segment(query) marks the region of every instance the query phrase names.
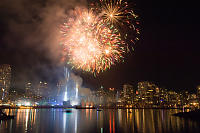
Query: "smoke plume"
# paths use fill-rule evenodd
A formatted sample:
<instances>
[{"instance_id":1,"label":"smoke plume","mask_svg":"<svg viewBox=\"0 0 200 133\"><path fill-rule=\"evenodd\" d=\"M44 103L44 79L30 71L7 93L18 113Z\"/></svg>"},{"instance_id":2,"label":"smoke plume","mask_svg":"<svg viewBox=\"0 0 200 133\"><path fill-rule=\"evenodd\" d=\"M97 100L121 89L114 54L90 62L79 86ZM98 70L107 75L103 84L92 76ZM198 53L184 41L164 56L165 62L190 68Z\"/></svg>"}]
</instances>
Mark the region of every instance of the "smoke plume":
<instances>
[{"instance_id":1,"label":"smoke plume","mask_svg":"<svg viewBox=\"0 0 200 133\"><path fill-rule=\"evenodd\" d=\"M84 6L87 4L86 0L0 0L0 22L1 26L0 30L1 34L0 39L2 47L4 48L1 53L1 57L6 57L6 53L10 53L9 59L5 58L6 62L11 62L17 71L15 75L16 77L20 77L20 81L27 79L37 79L38 76L43 77L55 77L56 72L52 72L53 68L60 65L61 50L61 46L59 44L60 33L59 32L59 27L66 18L68 13L73 9L78 6ZM32 77L28 76L32 74ZM46 71L44 72L40 71Z\"/></svg>"}]
</instances>

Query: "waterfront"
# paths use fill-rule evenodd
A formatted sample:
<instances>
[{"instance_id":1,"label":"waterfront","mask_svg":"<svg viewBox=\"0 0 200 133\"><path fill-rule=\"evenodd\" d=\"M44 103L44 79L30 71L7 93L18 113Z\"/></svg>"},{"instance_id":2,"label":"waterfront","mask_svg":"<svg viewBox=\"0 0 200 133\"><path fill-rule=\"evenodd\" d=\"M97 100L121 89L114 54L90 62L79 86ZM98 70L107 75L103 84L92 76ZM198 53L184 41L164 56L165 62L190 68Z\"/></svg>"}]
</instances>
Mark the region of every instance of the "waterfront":
<instances>
[{"instance_id":1,"label":"waterfront","mask_svg":"<svg viewBox=\"0 0 200 133\"><path fill-rule=\"evenodd\" d=\"M159 109L128 109L130 110L124 109L120 109L116 110L112 109L107 109L100 111L95 110L97 109L72 109L72 112L65 113L63 109L6 109L5 112L11 115L15 115L15 119L0 122L0 133L12 133L16 132L23 133L27 132L34 133L47 133L53 132L58 133L62 133L66 132L71 133L95 133L93 132L105 133L110 132L108 133L137 132L146 132L150 133L157 132L174 132L178 133L189 132L200 132L199 122L197 122L173 116L170 115L180 112L182 110L172 109L165 110Z\"/></svg>"}]
</instances>

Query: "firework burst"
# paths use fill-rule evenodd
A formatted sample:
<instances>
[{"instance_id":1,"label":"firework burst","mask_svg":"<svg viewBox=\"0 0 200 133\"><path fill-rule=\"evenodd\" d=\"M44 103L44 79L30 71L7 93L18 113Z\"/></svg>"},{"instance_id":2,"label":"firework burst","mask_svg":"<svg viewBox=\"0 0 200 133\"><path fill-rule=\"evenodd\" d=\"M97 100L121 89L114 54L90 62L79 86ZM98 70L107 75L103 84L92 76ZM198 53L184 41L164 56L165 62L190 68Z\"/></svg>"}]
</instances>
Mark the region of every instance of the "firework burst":
<instances>
[{"instance_id":1,"label":"firework burst","mask_svg":"<svg viewBox=\"0 0 200 133\"><path fill-rule=\"evenodd\" d=\"M92 9L99 13L99 17L100 17L110 24L116 27L120 32L123 39L124 40L126 40L127 44L134 43L139 40L139 37L140 31L138 27L139 27L138 15L136 15L133 9L133 5L130 6L126 0L100 0L99 2L93 3L91 5L91 9ZM128 45L127 46L128 48Z\"/></svg>"},{"instance_id":2,"label":"firework burst","mask_svg":"<svg viewBox=\"0 0 200 133\"><path fill-rule=\"evenodd\" d=\"M78 8L73 11L71 16L69 16L65 23L61 26L61 32L63 36L62 39L62 45L63 43L65 53L67 53L66 56L68 57L67 62L71 65L77 69L81 69L85 71L93 72L94 73L98 73L107 69L111 67L110 66L123 59L124 47L124 41L122 41L121 36L117 29L116 29L107 22L101 18L96 16L93 11L89 11L86 9Z\"/></svg>"}]
</instances>

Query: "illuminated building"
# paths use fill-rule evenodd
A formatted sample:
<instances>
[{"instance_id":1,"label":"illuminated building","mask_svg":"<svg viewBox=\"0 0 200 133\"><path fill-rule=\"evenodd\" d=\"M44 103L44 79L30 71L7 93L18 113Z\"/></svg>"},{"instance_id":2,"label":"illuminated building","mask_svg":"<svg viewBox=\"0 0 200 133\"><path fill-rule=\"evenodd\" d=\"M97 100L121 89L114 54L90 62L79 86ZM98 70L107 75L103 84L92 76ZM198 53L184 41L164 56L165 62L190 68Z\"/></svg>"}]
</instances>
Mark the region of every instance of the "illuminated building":
<instances>
[{"instance_id":1,"label":"illuminated building","mask_svg":"<svg viewBox=\"0 0 200 133\"><path fill-rule=\"evenodd\" d=\"M124 99L126 104L133 104L133 101L135 92L133 86L129 84L124 84L123 87L123 91Z\"/></svg>"},{"instance_id":2,"label":"illuminated building","mask_svg":"<svg viewBox=\"0 0 200 133\"><path fill-rule=\"evenodd\" d=\"M25 95L28 99L29 96L29 98L33 96L32 92L33 88L32 89L32 84L33 83L29 82L25 84Z\"/></svg>"},{"instance_id":3,"label":"illuminated building","mask_svg":"<svg viewBox=\"0 0 200 133\"><path fill-rule=\"evenodd\" d=\"M5 100L7 99L8 93L10 87L11 81L11 66L7 64L2 64L4 65L0 65L0 100L4 101Z\"/></svg>"},{"instance_id":4,"label":"illuminated building","mask_svg":"<svg viewBox=\"0 0 200 133\"><path fill-rule=\"evenodd\" d=\"M199 107L199 102L196 94L189 94L188 97L188 106L192 108L195 108Z\"/></svg>"},{"instance_id":5,"label":"illuminated building","mask_svg":"<svg viewBox=\"0 0 200 133\"><path fill-rule=\"evenodd\" d=\"M138 85L138 97L139 99L138 100L141 108L142 107L153 107L153 105L158 105L159 103L160 95L160 91L158 87L154 84L147 81L143 81L145 82L139 82Z\"/></svg>"},{"instance_id":6,"label":"illuminated building","mask_svg":"<svg viewBox=\"0 0 200 133\"><path fill-rule=\"evenodd\" d=\"M38 84L36 89L35 90L35 94L37 97L39 99L43 97L45 97L49 96L48 84L49 83L40 81L39 84Z\"/></svg>"},{"instance_id":7,"label":"illuminated building","mask_svg":"<svg viewBox=\"0 0 200 133\"><path fill-rule=\"evenodd\" d=\"M63 93L65 93L65 85L66 87L65 82L62 78L62 80L60 80L57 84L56 98L56 100L59 102L57 103L61 103L59 104L63 103L64 100L62 99L64 99L63 96L64 98Z\"/></svg>"},{"instance_id":8,"label":"illuminated building","mask_svg":"<svg viewBox=\"0 0 200 133\"><path fill-rule=\"evenodd\" d=\"M163 91L163 89L158 87L155 85L154 85L153 89L154 87L153 100L153 107L158 107L162 105L163 107L164 105L166 100L165 96L166 98L166 91Z\"/></svg>"},{"instance_id":9,"label":"illuminated building","mask_svg":"<svg viewBox=\"0 0 200 133\"><path fill-rule=\"evenodd\" d=\"M146 95L148 84L148 82L139 82L138 85L138 93L141 99L143 98L144 99Z\"/></svg>"},{"instance_id":10,"label":"illuminated building","mask_svg":"<svg viewBox=\"0 0 200 133\"><path fill-rule=\"evenodd\" d=\"M22 97L22 96L18 94L16 90L11 90L9 93L9 100L14 103L20 98Z\"/></svg>"},{"instance_id":11,"label":"illuminated building","mask_svg":"<svg viewBox=\"0 0 200 133\"><path fill-rule=\"evenodd\" d=\"M115 88L110 88L106 91L107 93L107 106L111 107L112 105L112 107L116 106L116 99L117 101L116 96L116 92Z\"/></svg>"},{"instance_id":12,"label":"illuminated building","mask_svg":"<svg viewBox=\"0 0 200 133\"><path fill-rule=\"evenodd\" d=\"M181 91L181 93L180 91L178 95L179 99L178 97L179 100L177 101L178 103L177 102L178 106L183 107L187 106L189 98L189 96L188 98L189 94L188 91Z\"/></svg>"},{"instance_id":13,"label":"illuminated building","mask_svg":"<svg viewBox=\"0 0 200 133\"><path fill-rule=\"evenodd\" d=\"M175 91L169 91L168 94L168 101L169 107L177 107L177 103L178 99L177 94Z\"/></svg>"},{"instance_id":14,"label":"illuminated building","mask_svg":"<svg viewBox=\"0 0 200 133\"><path fill-rule=\"evenodd\" d=\"M168 93L167 89L159 88L159 93L155 95L157 96L158 94L159 97L157 103L158 106L164 107L168 107Z\"/></svg>"},{"instance_id":15,"label":"illuminated building","mask_svg":"<svg viewBox=\"0 0 200 133\"><path fill-rule=\"evenodd\" d=\"M100 105L104 104L105 103L106 93L103 88L103 86L101 86L96 92L97 99L97 103Z\"/></svg>"}]
</instances>

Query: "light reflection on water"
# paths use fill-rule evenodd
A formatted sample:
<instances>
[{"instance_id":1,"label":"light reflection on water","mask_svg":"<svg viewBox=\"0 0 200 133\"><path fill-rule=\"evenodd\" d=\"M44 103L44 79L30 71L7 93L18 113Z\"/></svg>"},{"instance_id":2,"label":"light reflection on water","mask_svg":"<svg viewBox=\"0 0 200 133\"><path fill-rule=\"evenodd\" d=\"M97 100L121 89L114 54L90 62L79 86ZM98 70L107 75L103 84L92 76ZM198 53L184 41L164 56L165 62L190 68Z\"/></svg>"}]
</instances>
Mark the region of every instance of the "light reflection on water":
<instances>
[{"instance_id":1,"label":"light reflection on water","mask_svg":"<svg viewBox=\"0 0 200 133\"><path fill-rule=\"evenodd\" d=\"M8 109L4 111L11 115L15 115L15 119L11 120L4 121L0 121L0 133L11 133L15 132L20 133L24 133L28 132L35 133L47 133L51 132L60 133L85 133L89 132L94 133L94 132L103 133L117 133L126 132L124 133L133 132L146 132L150 133L159 132L174 132L178 133L187 132L200 132L200 123L189 120L185 120L181 118L172 116L170 115L178 112L182 110L164 110L154 109L156 110L150 109L127 109L121 110L123 109L115 110L109 109L101 111L97 111L94 109L78 109L80 110L73 109L71 113L67 113L62 109Z\"/></svg>"}]
</instances>

